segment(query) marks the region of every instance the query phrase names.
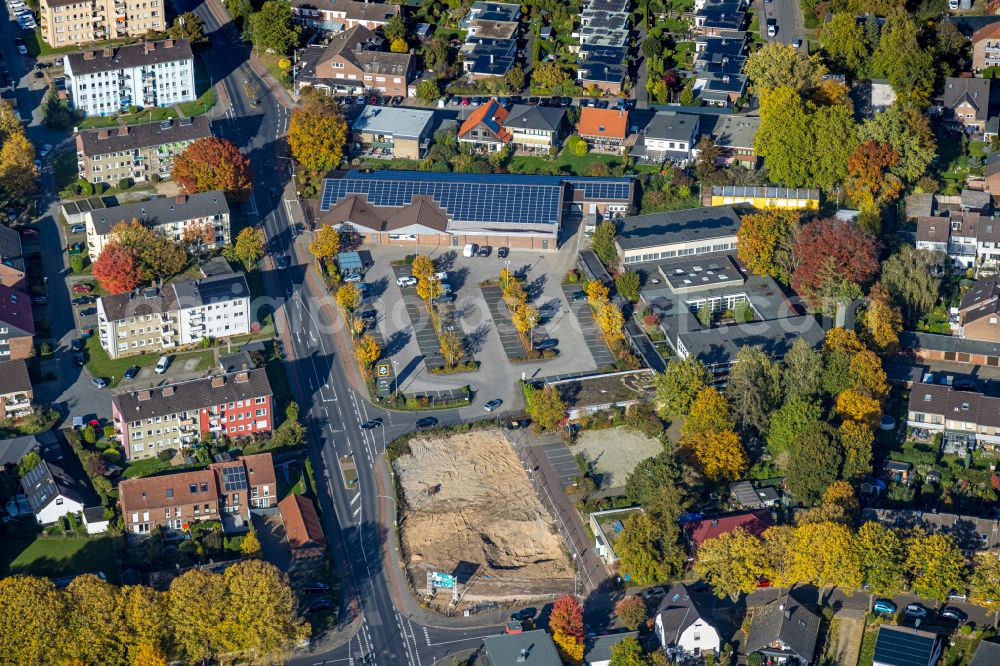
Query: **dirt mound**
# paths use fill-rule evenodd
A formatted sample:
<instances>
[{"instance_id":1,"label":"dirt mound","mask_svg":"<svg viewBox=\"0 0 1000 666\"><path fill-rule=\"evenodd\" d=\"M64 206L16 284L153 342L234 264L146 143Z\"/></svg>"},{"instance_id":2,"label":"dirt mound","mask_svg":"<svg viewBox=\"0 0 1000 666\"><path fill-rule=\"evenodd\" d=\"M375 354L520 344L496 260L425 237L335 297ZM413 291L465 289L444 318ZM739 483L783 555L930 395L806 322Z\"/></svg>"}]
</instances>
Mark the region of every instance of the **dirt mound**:
<instances>
[{"instance_id":1,"label":"dirt mound","mask_svg":"<svg viewBox=\"0 0 1000 666\"><path fill-rule=\"evenodd\" d=\"M573 577L560 537L550 517L538 499L519 460L498 431L479 431L432 439L415 439L410 442L411 455L400 457L394 464L403 493L405 519L402 524L402 540L413 582L418 589L423 587L427 570L451 573L461 570L460 581L476 569L499 595L505 594L496 584L507 582L551 581L560 584Z\"/></svg>"}]
</instances>

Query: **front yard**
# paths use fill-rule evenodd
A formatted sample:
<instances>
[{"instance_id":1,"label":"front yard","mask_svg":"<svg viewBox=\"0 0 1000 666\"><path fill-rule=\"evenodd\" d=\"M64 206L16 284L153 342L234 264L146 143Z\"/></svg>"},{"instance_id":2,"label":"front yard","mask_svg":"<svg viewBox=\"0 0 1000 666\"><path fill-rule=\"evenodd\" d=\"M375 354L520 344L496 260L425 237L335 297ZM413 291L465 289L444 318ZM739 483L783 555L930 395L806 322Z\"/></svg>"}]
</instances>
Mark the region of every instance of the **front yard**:
<instances>
[{"instance_id":1,"label":"front yard","mask_svg":"<svg viewBox=\"0 0 1000 666\"><path fill-rule=\"evenodd\" d=\"M111 359L101 346L99 338L96 334L87 338L85 348L87 369L93 377L101 377L107 380L112 388L119 384L125 371L133 365L143 368L154 366L161 355L157 353L144 354L118 359ZM204 350L178 354L165 354L172 357L172 364L197 358L198 362L195 370L200 371L207 370L213 365L215 357L213 350Z\"/></svg>"}]
</instances>

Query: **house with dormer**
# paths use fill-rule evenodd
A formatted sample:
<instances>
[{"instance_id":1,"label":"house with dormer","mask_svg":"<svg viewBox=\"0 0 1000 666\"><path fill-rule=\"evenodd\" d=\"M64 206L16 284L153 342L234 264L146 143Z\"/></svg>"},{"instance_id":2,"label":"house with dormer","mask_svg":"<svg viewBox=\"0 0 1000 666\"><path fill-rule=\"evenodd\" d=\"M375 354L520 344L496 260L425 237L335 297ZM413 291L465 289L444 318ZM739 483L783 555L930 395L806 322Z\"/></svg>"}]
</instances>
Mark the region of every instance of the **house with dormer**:
<instances>
[{"instance_id":1,"label":"house with dormer","mask_svg":"<svg viewBox=\"0 0 1000 666\"><path fill-rule=\"evenodd\" d=\"M718 654L721 641L719 631L714 627L709 604L697 597L682 583L676 583L667 592L660 604L654 620L654 630L663 648L676 648L689 655Z\"/></svg>"},{"instance_id":2,"label":"house with dormer","mask_svg":"<svg viewBox=\"0 0 1000 666\"><path fill-rule=\"evenodd\" d=\"M458 132L457 139L460 144L488 152L499 152L511 139L511 133L503 126L508 116L508 110L494 98L473 111L463 122Z\"/></svg>"},{"instance_id":3,"label":"house with dormer","mask_svg":"<svg viewBox=\"0 0 1000 666\"><path fill-rule=\"evenodd\" d=\"M941 104L941 113L946 124L969 133L982 134L987 132L988 121L995 115L996 101L998 87L992 85L992 79L975 78L947 77Z\"/></svg>"}]
</instances>

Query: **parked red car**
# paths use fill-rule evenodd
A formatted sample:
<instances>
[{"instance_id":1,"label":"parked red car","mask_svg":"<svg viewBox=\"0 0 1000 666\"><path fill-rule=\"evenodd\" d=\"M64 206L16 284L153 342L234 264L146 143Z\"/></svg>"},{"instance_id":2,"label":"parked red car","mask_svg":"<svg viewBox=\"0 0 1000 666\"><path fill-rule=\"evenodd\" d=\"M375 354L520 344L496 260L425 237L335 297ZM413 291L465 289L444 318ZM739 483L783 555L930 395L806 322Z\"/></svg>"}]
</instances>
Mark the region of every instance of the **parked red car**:
<instances>
[{"instance_id":1,"label":"parked red car","mask_svg":"<svg viewBox=\"0 0 1000 666\"><path fill-rule=\"evenodd\" d=\"M77 294L84 294L92 292L94 288L92 284L86 283L74 284L71 289L72 293Z\"/></svg>"}]
</instances>

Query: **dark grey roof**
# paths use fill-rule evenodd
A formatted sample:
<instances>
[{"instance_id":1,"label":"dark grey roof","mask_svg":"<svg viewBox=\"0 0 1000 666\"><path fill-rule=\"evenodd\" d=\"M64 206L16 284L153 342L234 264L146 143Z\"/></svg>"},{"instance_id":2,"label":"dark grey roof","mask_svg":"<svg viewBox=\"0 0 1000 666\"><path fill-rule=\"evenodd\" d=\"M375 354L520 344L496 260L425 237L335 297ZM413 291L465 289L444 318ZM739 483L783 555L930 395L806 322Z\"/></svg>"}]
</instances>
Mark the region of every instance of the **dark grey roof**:
<instances>
[{"instance_id":1,"label":"dark grey roof","mask_svg":"<svg viewBox=\"0 0 1000 666\"><path fill-rule=\"evenodd\" d=\"M503 124L509 128L522 129L529 129L556 132L560 129L566 113L564 108L535 106L516 104L511 108L507 118Z\"/></svg>"},{"instance_id":2,"label":"dark grey roof","mask_svg":"<svg viewBox=\"0 0 1000 666\"><path fill-rule=\"evenodd\" d=\"M968 666L995 666L1000 663L1000 644L983 640L979 645L973 655L973 657Z\"/></svg>"},{"instance_id":3,"label":"dark grey roof","mask_svg":"<svg viewBox=\"0 0 1000 666\"><path fill-rule=\"evenodd\" d=\"M135 420L187 411L235 401L270 396L272 392L264 367L247 371L244 379L240 381L244 373L217 375L141 391L128 391L116 393L112 398L126 422Z\"/></svg>"},{"instance_id":4,"label":"dark grey roof","mask_svg":"<svg viewBox=\"0 0 1000 666\"><path fill-rule=\"evenodd\" d=\"M86 502L85 492L79 483L63 469L54 463L43 460L40 464L26 474L21 481L21 486L33 511L36 515L59 496L76 501L82 504Z\"/></svg>"},{"instance_id":5,"label":"dark grey roof","mask_svg":"<svg viewBox=\"0 0 1000 666\"><path fill-rule=\"evenodd\" d=\"M987 301L996 301L1000 296L1000 276L991 276L976 281L962 299L960 305L960 310L980 305Z\"/></svg>"},{"instance_id":6,"label":"dark grey roof","mask_svg":"<svg viewBox=\"0 0 1000 666\"><path fill-rule=\"evenodd\" d=\"M670 112L657 112L640 132L641 138L650 137L656 139L670 140L691 141L693 135L698 131L699 123L699 116Z\"/></svg>"},{"instance_id":7,"label":"dark grey roof","mask_svg":"<svg viewBox=\"0 0 1000 666\"><path fill-rule=\"evenodd\" d=\"M990 110L996 96L991 79L975 78L947 77L943 95L943 104L947 109L952 109L967 101L975 110L976 120L986 121L990 114Z\"/></svg>"},{"instance_id":8,"label":"dark grey roof","mask_svg":"<svg viewBox=\"0 0 1000 666\"><path fill-rule=\"evenodd\" d=\"M179 307L183 309L224 302L239 298L248 298L250 294L245 276L242 272L216 275L198 280L192 280L174 283L168 287L174 290Z\"/></svg>"},{"instance_id":9,"label":"dark grey roof","mask_svg":"<svg viewBox=\"0 0 1000 666\"><path fill-rule=\"evenodd\" d=\"M779 640L805 664L812 663L819 629L820 620L817 615L786 595L775 600L765 606L754 611L748 632L745 653L750 654L763 648Z\"/></svg>"},{"instance_id":10,"label":"dark grey roof","mask_svg":"<svg viewBox=\"0 0 1000 666\"><path fill-rule=\"evenodd\" d=\"M98 235L108 235L117 224L135 219L150 225L166 224L217 215L228 215L230 211L224 194L221 190L174 197L165 197L107 208L92 212L91 216L95 230Z\"/></svg>"},{"instance_id":11,"label":"dark grey roof","mask_svg":"<svg viewBox=\"0 0 1000 666\"><path fill-rule=\"evenodd\" d=\"M93 506L85 507L83 511L83 518L86 523L97 523L106 521L107 519L104 514L104 506Z\"/></svg>"},{"instance_id":12,"label":"dark grey roof","mask_svg":"<svg viewBox=\"0 0 1000 666\"><path fill-rule=\"evenodd\" d=\"M606 662L610 660L612 647L628 637L638 637L638 631L632 631L587 638L585 643L584 656L584 662L588 664L599 662Z\"/></svg>"},{"instance_id":13,"label":"dark grey roof","mask_svg":"<svg viewBox=\"0 0 1000 666\"><path fill-rule=\"evenodd\" d=\"M617 239L618 245L624 250L645 248L669 244L734 236L740 227L740 216L734 206L712 206L626 217L622 220Z\"/></svg>"},{"instance_id":14,"label":"dark grey roof","mask_svg":"<svg viewBox=\"0 0 1000 666\"><path fill-rule=\"evenodd\" d=\"M873 661L886 666L929 666L938 637L932 633L915 629L891 627L883 624L879 629L876 641Z\"/></svg>"},{"instance_id":15,"label":"dark grey roof","mask_svg":"<svg viewBox=\"0 0 1000 666\"><path fill-rule=\"evenodd\" d=\"M28 452L34 450L40 453L57 448L58 442L52 431L46 431L33 435L23 436L10 439L0 440L0 469L9 466L16 466Z\"/></svg>"},{"instance_id":16,"label":"dark grey roof","mask_svg":"<svg viewBox=\"0 0 1000 666\"><path fill-rule=\"evenodd\" d=\"M461 50L465 64L471 64L470 72L475 74L501 76L511 69L516 62L517 54L517 39L500 39L469 37Z\"/></svg>"},{"instance_id":17,"label":"dark grey roof","mask_svg":"<svg viewBox=\"0 0 1000 666\"><path fill-rule=\"evenodd\" d=\"M92 197L82 199L62 201L63 214L69 216L77 216L106 207L105 201L100 197Z\"/></svg>"},{"instance_id":18,"label":"dark grey roof","mask_svg":"<svg viewBox=\"0 0 1000 666\"><path fill-rule=\"evenodd\" d=\"M151 287L138 292L127 292L100 297L98 301L99 307L103 307L106 316L109 321L118 321L124 318L152 314L160 314L174 310L176 306L175 291L169 287L158 289Z\"/></svg>"},{"instance_id":19,"label":"dark grey roof","mask_svg":"<svg viewBox=\"0 0 1000 666\"><path fill-rule=\"evenodd\" d=\"M0 362L0 395L5 395L18 392L25 392L33 390L26 363L23 359Z\"/></svg>"},{"instance_id":20,"label":"dark grey roof","mask_svg":"<svg viewBox=\"0 0 1000 666\"><path fill-rule=\"evenodd\" d=\"M543 630L534 630L516 634L503 634L484 637L483 642L486 663L490 666L561 666L562 662L557 652L552 638Z\"/></svg>"},{"instance_id":21,"label":"dark grey roof","mask_svg":"<svg viewBox=\"0 0 1000 666\"><path fill-rule=\"evenodd\" d=\"M711 624L710 615L707 608L701 606L697 599L693 598L684 583L675 583L666 593L657 611L663 631L663 639L668 645L676 643L683 631L700 619L708 624Z\"/></svg>"},{"instance_id":22,"label":"dark grey roof","mask_svg":"<svg viewBox=\"0 0 1000 666\"><path fill-rule=\"evenodd\" d=\"M740 349L747 346L756 346L773 358L781 358L789 351L796 340L801 338L813 348L819 347L825 336L824 330L811 314L790 317L679 333L678 337L690 354L699 359L703 364L711 366L726 366L734 362Z\"/></svg>"},{"instance_id":23,"label":"dark grey roof","mask_svg":"<svg viewBox=\"0 0 1000 666\"><path fill-rule=\"evenodd\" d=\"M111 71L176 61L183 59L193 60L193 54L190 43L183 39L169 39L165 40L112 47L108 49L92 49L66 54L65 59L74 75L89 74L98 72Z\"/></svg>"},{"instance_id":24,"label":"dark grey roof","mask_svg":"<svg viewBox=\"0 0 1000 666\"><path fill-rule=\"evenodd\" d=\"M191 141L211 136L209 119L205 116L198 116L193 118L186 118L134 125L125 128L101 129L83 132L79 134L85 154L89 156L158 146L167 144Z\"/></svg>"},{"instance_id":25,"label":"dark grey roof","mask_svg":"<svg viewBox=\"0 0 1000 666\"><path fill-rule=\"evenodd\" d=\"M22 253L21 240L18 232L0 223L0 262L9 266L24 273L25 269L24 258Z\"/></svg>"}]
</instances>

